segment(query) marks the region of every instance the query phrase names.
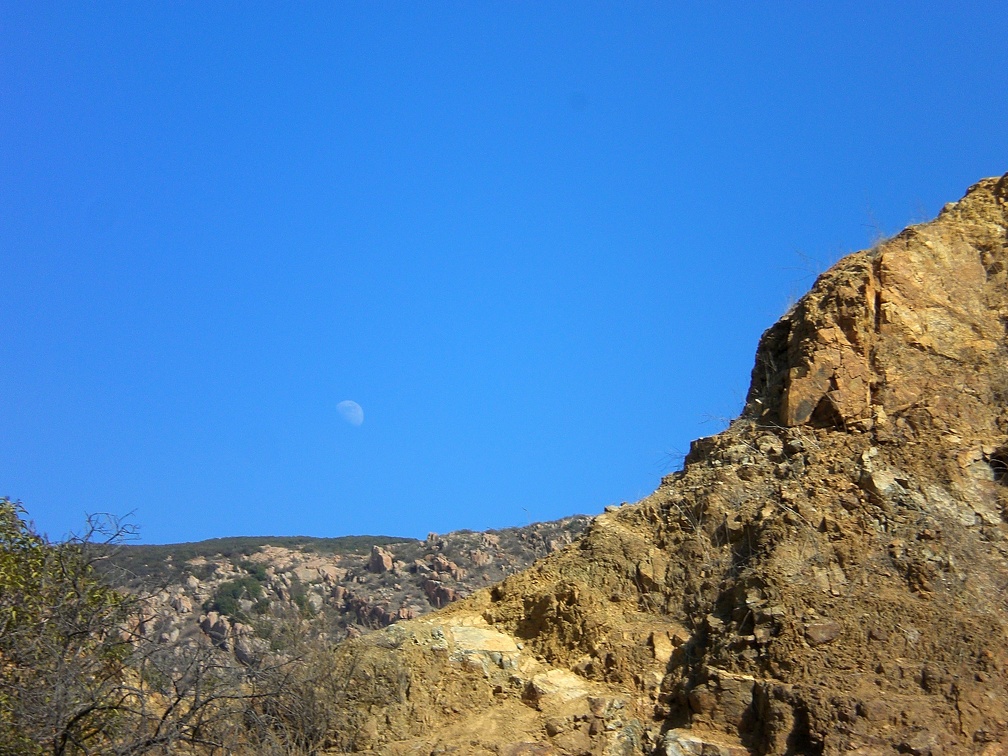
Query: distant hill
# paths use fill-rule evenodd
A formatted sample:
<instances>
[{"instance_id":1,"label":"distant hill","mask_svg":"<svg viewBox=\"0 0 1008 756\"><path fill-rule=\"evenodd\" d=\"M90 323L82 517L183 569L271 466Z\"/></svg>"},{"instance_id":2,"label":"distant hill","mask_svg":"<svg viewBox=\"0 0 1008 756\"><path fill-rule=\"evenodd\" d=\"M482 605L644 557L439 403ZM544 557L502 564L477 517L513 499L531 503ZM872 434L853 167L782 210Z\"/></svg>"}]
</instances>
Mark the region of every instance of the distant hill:
<instances>
[{"instance_id":1,"label":"distant hill","mask_svg":"<svg viewBox=\"0 0 1008 756\"><path fill-rule=\"evenodd\" d=\"M226 649L239 651L246 660L265 648L276 622L288 622L292 616L312 616L333 641L421 615L447 605L531 565L535 560L575 541L589 524L590 517L576 516L552 522L483 532L464 530L429 537L423 541L382 536L308 537L232 537L169 545L122 545L108 548L98 566L109 581L146 596L152 613L151 632L171 643L201 630Z\"/></svg>"}]
</instances>

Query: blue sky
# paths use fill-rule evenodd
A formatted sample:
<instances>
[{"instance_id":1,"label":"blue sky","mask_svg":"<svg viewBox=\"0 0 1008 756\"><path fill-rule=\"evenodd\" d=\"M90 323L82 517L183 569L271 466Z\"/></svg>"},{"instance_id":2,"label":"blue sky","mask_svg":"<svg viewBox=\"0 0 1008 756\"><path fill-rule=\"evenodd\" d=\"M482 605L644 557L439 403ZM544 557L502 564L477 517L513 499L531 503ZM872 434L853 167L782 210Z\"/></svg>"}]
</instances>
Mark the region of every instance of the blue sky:
<instances>
[{"instance_id":1,"label":"blue sky","mask_svg":"<svg viewBox=\"0 0 1008 756\"><path fill-rule=\"evenodd\" d=\"M649 493L695 437L718 431L741 408L757 339L833 260L937 212L979 178L1008 171L1008 4L915 4L913 12L860 4L661 4L655 3L59 4L0 2L0 494L22 500L39 528L57 538L80 525L86 512L132 513L145 542L170 542L228 535L382 533L421 537L431 530L499 527L587 512ZM347 399L361 404L364 421L354 425L336 405Z\"/></svg>"}]
</instances>

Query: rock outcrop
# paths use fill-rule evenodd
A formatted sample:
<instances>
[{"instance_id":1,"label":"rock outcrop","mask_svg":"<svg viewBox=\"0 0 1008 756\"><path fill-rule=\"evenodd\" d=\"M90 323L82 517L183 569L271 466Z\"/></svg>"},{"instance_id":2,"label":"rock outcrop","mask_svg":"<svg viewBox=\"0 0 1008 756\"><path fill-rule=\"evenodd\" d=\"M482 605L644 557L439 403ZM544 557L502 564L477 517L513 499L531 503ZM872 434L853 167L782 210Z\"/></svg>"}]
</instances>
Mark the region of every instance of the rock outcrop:
<instances>
[{"instance_id":1,"label":"rock outcrop","mask_svg":"<svg viewBox=\"0 0 1008 756\"><path fill-rule=\"evenodd\" d=\"M582 538L526 570L433 614L346 642L336 649L347 682L330 743L335 752L398 754L745 754L1008 754L1008 180L1008 176L981 181L930 223L912 227L873 249L851 255L819 278L811 292L762 337L744 413L724 433L694 442L681 472L668 476L650 497L598 516Z\"/></svg>"},{"instance_id":2,"label":"rock outcrop","mask_svg":"<svg viewBox=\"0 0 1008 756\"><path fill-rule=\"evenodd\" d=\"M393 557L392 553L376 545L372 549L367 569L371 572L381 574L393 570Z\"/></svg>"}]
</instances>

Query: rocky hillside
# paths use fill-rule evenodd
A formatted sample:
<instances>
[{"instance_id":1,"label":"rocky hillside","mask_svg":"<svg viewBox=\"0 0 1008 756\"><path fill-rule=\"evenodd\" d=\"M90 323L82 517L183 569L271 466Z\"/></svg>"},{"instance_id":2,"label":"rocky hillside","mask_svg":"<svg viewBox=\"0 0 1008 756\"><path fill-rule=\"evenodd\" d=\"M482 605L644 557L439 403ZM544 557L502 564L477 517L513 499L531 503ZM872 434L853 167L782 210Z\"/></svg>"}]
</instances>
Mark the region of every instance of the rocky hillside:
<instances>
[{"instance_id":1,"label":"rocky hillside","mask_svg":"<svg viewBox=\"0 0 1008 756\"><path fill-rule=\"evenodd\" d=\"M694 442L682 471L667 477L650 497L595 518L582 538L521 572L432 614L347 641L336 649L340 685L329 692L341 710L328 739L333 752L529 755L566 754L873 754L1008 753L1008 248L1008 180L1007 176L981 181L933 220L838 262L760 341L745 411L724 433Z\"/></svg>"},{"instance_id":2,"label":"rocky hillside","mask_svg":"<svg viewBox=\"0 0 1008 756\"><path fill-rule=\"evenodd\" d=\"M276 622L309 617L334 641L416 617L454 602L531 565L537 559L573 542L585 529L590 517L576 516L552 522L485 532L458 531L442 535L431 533L424 542L379 536L358 536L335 538L282 537L274 538L224 538L196 543L159 546L119 546L102 564L111 581L147 597L148 611L144 631L169 644L206 635L221 647L235 652L241 662L252 663L266 649Z\"/></svg>"}]
</instances>

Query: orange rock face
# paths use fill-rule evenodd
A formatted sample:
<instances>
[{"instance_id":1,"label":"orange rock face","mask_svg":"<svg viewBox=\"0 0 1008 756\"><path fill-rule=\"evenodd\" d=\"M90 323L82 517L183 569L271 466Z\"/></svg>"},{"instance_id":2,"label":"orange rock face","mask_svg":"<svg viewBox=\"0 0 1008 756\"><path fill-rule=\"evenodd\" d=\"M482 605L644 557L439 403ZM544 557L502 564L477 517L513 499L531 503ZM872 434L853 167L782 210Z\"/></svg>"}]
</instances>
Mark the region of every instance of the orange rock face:
<instances>
[{"instance_id":1,"label":"orange rock face","mask_svg":"<svg viewBox=\"0 0 1008 756\"><path fill-rule=\"evenodd\" d=\"M790 313L764 335L757 357L746 414L792 427L810 424L820 427L863 427L905 411L925 397L943 415L955 414L963 406L964 374L959 368L967 364L983 369L1003 357L1005 329L1003 318L1008 308L1005 280L1003 206L1006 178L978 182L961 202L948 205L936 222L910 228L877 248L851 255L824 275Z\"/></svg>"}]
</instances>

